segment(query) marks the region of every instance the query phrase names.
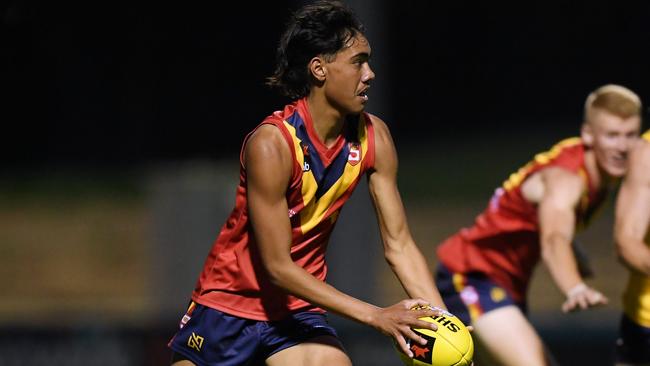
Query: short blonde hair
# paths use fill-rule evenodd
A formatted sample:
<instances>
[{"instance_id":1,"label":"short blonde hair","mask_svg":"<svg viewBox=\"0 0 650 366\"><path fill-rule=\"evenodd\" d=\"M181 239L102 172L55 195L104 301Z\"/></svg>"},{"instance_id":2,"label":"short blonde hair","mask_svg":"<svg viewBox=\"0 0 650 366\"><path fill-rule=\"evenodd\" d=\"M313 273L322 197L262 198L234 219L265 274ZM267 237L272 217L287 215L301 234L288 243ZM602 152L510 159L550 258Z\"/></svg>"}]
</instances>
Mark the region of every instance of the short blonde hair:
<instances>
[{"instance_id":1,"label":"short blonde hair","mask_svg":"<svg viewBox=\"0 0 650 366\"><path fill-rule=\"evenodd\" d=\"M588 121L592 110L599 109L604 110L612 114L625 119L635 116L641 116L642 104L638 95L629 89L620 85L608 84L598 88L589 94L585 103L584 115L585 121Z\"/></svg>"}]
</instances>

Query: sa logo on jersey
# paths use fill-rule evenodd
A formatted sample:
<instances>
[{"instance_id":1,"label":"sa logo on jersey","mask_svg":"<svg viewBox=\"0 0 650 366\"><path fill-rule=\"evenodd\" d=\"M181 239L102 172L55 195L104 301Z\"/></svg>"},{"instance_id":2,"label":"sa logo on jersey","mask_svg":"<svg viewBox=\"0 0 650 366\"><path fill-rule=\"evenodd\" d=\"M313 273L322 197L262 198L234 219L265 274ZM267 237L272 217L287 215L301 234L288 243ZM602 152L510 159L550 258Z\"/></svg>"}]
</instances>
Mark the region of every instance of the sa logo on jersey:
<instances>
[{"instance_id":1,"label":"sa logo on jersey","mask_svg":"<svg viewBox=\"0 0 650 366\"><path fill-rule=\"evenodd\" d=\"M358 143L352 143L352 142L348 144L349 149L348 162L350 165L354 166L360 162L361 160L361 151L360 144Z\"/></svg>"}]
</instances>

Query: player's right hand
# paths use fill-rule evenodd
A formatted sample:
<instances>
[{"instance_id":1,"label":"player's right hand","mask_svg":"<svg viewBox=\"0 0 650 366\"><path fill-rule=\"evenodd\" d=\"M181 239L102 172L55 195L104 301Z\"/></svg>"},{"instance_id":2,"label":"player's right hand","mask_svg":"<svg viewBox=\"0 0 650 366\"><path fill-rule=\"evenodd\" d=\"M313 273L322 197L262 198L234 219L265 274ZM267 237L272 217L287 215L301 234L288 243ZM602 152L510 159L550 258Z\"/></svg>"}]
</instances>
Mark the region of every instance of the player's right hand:
<instances>
[{"instance_id":1,"label":"player's right hand","mask_svg":"<svg viewBox=\"0 0 650 366\"><path fill-rule=\"evenodd\" d=\"M373 320L372 325L377 329L386 335L392 337L401 351L410 357L414 356L409 348L407 338L422 345L428 343L425 339L414 332L412 328L419 329L427 328L435 331L437 328L436 324L419 319L419 318L438 315L442 313L441 309L431 307L427 301L420 299L408 299L386 308L379 308L377 313Z\"/></svg>"},{"instance_id":2,"label":"player's right hand","mask_svg":"<svg viewBox=\"0 0 650 366\"><path fill-rule=\"evenodd\" d=\"M562 311L566 313L572 311L583 310L591 307L608 304L608 299L602 293L590 287L583 283L580 283L570 290L568 291L566 300L562 305Z\"/></svg>"}]
</instances>

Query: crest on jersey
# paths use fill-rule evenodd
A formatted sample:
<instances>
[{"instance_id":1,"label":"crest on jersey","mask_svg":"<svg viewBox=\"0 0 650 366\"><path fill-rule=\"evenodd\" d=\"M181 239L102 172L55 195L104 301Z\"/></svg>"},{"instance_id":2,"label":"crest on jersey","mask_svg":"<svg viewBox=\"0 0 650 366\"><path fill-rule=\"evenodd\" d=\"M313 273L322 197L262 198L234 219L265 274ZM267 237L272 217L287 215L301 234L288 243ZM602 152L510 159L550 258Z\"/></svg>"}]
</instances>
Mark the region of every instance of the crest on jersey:
<instances>
[{"instance_id":1,"label":"crest on jersey","mask_svg":"<svg viewBox=\"0 0 650 366\"><path fill-rule=\"evenodd\" d=\"M354 166L360 162L362 157L361 154L361 147L359 143L350 142L348 145L349 149L348 162L350 165Z\"/></svg>"}]
</instances>

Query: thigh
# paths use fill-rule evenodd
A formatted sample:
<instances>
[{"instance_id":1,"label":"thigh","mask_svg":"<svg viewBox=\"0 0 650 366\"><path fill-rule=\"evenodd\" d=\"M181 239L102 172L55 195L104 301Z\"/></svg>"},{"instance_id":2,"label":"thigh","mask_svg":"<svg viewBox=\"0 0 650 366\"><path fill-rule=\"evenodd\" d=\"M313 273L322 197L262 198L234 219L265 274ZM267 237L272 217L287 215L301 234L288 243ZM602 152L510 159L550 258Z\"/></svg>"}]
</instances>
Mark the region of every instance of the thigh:
<instances>
[{"instance_id":1,"label":"thigh","mask_svg":"<svg viewBox=\"0 0 650 366\"><path fill-rule=\"evenodd\" d=\"M476 366L491 365L518 366L522 365L537 366L554 365L541 339L520 309L515 306L507 306L493 310L482 315L473 323L474 329L473 335L476 342Z\"/></svg>"},{"instance_id":2,"label":"thigh","mask_svg":"<svg viewBox=\"0 0 650 366\"><path fill-rule=\"evenodd\" d=\"M171 366L196 366L193 362L187 359L187 357L175 352L174 351L172 355Z\"/></svg>"},{"instance_id":3,"label":"thigh","mask_svg":"<svg viewBox=\"0 0 650 366\"><path fill-rule=\"evenodd\" d=\"M261 334L261 346L259 356L269 365L349 365L350 361L341 344L334 328L329 325L325 314L313 312L298 312L282 320L267 323Z\"/></svg>"},{"instance_id":4,"label":"thigh","mask_svg":"<svg viewBox=\"0 0 650 366\"><path fill-rule=\"evenodd\" d=\"M343 350L338 339L330 335L323 335L305 341L280 351L267 358L266 363L267 366L300 366L304 365L317 366L351 366L352 364L349 358Z\"/></svg>"}]
</instances>

